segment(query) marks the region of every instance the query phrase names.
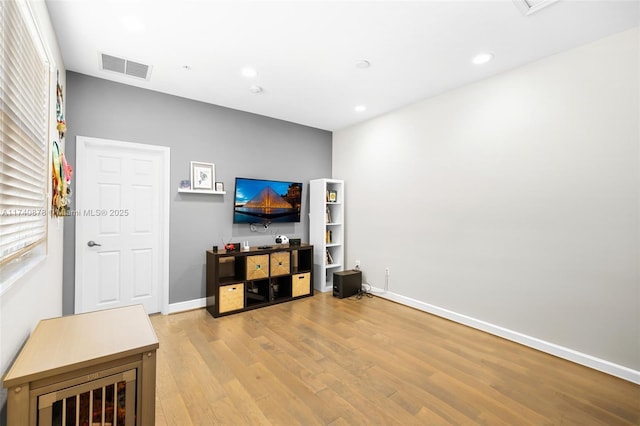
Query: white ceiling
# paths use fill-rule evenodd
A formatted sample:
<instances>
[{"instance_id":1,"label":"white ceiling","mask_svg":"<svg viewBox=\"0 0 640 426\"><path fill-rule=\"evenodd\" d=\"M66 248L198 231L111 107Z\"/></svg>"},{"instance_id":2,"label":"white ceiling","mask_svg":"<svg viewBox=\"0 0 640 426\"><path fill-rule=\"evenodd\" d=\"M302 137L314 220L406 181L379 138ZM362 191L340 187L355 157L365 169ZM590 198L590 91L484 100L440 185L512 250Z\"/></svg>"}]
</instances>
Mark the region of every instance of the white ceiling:
<instances>
[{"instance_id":1,"label":"white ceiling","mask_svg":"<svg viewBox=\"0 0 640 426\"><path fill-rule=\"evenodd\" d=\"M512 0L476 1L321 1L123 0L46 0L67 70L135 86L328 130L337 130L417 101L640 24L638 0L560 1L526 17ZM100 52L152 65L149 81L100 70ZM486 65L471 64L472 55L488 50L496 56ZM253 79L243 77L239 71L246 66L253 66L259 74ZM371 67L362 70L354 65L363 58L371 62ZM261 85L263 92L255 95L248 90L251 85ZM366 105L366 112L354 112L355 105Z\"/></svg>"}]
</instances>

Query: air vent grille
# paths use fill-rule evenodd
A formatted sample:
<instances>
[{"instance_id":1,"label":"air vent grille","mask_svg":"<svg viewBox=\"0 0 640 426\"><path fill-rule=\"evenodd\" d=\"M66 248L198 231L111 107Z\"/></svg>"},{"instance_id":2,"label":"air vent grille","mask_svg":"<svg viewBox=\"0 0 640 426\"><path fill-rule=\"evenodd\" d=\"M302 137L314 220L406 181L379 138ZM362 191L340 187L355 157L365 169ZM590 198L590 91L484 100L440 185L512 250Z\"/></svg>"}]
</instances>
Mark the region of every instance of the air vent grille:
<instances>
[{"instance_id":1,"label":"air vent grille","mask_svg":"<svg viewBox=\"0 0 640 426\"><path fill-rule=\"evenodd\" d=\"M104 54L102 54L102 69L111 71L115 72L124 73L125 69L126 60L112 56Z\"/></svg>"},{"instance_id":2,"label":"air vent grille","mask_svg":"<svg viewBox=\"0 0 640 426\"><path fill-rule=\"evenodd\" d=\"M150 67L147 65L131 61L127 61L125 74L136 77L146 79Z\"/></svg>"},{"instance_id":3,"label":"air vent grille","mask_svg":"<svg viewBox=\"0 0 640 426\"><path fill-rule=\"evenodd\" d=\"M102 53L100 56L101 62L101 69L104 70L114 72L121 74L146 80L149 80L151 71L151 66L123 58L113 56Z\"/></svg>"}]
</instances>

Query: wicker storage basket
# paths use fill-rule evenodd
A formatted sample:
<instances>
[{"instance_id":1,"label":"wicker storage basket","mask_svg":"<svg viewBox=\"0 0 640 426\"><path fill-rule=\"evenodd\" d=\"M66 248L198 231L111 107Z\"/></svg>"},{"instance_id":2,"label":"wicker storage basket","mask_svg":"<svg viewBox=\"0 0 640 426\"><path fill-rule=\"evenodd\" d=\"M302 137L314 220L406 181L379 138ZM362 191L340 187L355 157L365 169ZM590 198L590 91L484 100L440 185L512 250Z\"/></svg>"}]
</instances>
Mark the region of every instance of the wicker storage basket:
<instances>
[{"instance_id":1,"label":"wicker storage basket","mask_svg":"<svg viewBox=\"0 0 640 426\"><path fill-rule=\"evenodd\" d=\"M310 294L310 273L310 272L292 275L292 297L296 297Z\"/></svg>"},{"instance_id":2,"label":"wicker storage basket","mask_svg":"<svg viewBox=\"0 0 640 426\"><path fill-rule=\"evenodd\" d=\"M246 265L247 265L246 278L248 280L253 280L257 279L266 278L269 276L269 255L265 254L263 255L257 255L247 256L247 260Z\"/></svg>"},{"instance_id":3,"label":"wicker storage basket","mask_svg":"<svg viewBox=\"0 0 640 426\"><path fill-rule=\"evenodd\" d=\"M277 252L271 254L270 268L271 276L275 276L286 275L290 274L290 252Z\"/></svg>"},{"instance_id":4,"label":"wicker storage basket","mask_svg":"<svg viewBox=\"0 0 640 426\"><path fill-rule=\"evenodd\" d=\"M244 308L244 284L242 283L219 286L219 313L227 312Z\"/></svg>"}]
</instances>

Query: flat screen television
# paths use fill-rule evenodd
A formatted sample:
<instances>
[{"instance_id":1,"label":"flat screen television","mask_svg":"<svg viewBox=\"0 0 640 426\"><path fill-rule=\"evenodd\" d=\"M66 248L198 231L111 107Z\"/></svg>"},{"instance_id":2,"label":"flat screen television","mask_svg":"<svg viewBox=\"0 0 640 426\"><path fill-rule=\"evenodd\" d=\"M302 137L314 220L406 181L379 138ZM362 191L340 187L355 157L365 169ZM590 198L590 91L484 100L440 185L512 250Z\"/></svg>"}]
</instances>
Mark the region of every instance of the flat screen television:
<instances>
[{"instance_id":1,"label":"flat screen television","mask_svg":"<svg viewBox=\"0 0 640 426\"><path fill-rule=\"evenodd\" d=\"M236 177L235 186L234 210L233 223L275 223L300 222L302 194L302 183Z\"/></svg>"}]
</instances>

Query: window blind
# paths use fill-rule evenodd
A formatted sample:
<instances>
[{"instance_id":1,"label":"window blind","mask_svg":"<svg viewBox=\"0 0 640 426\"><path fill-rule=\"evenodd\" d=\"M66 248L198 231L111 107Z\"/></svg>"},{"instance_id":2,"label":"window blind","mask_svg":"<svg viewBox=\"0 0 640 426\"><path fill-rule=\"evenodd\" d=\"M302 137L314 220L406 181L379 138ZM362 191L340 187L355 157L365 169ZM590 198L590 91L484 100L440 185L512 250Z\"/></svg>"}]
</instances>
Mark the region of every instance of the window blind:
<instances>
[{"instance_id":1,"label":"window blind","mask_svg":"<svg viewBox=\"0 0 640 426\"><path fill-rule=\"evenodd\" d=\"M41 42L34 34L17 1L0 1L0 265L27 252L46 240L47 222L47 194L48 146L48 94L49 76L47 62L42 52Z\"/></svg>"}]
</instances>

